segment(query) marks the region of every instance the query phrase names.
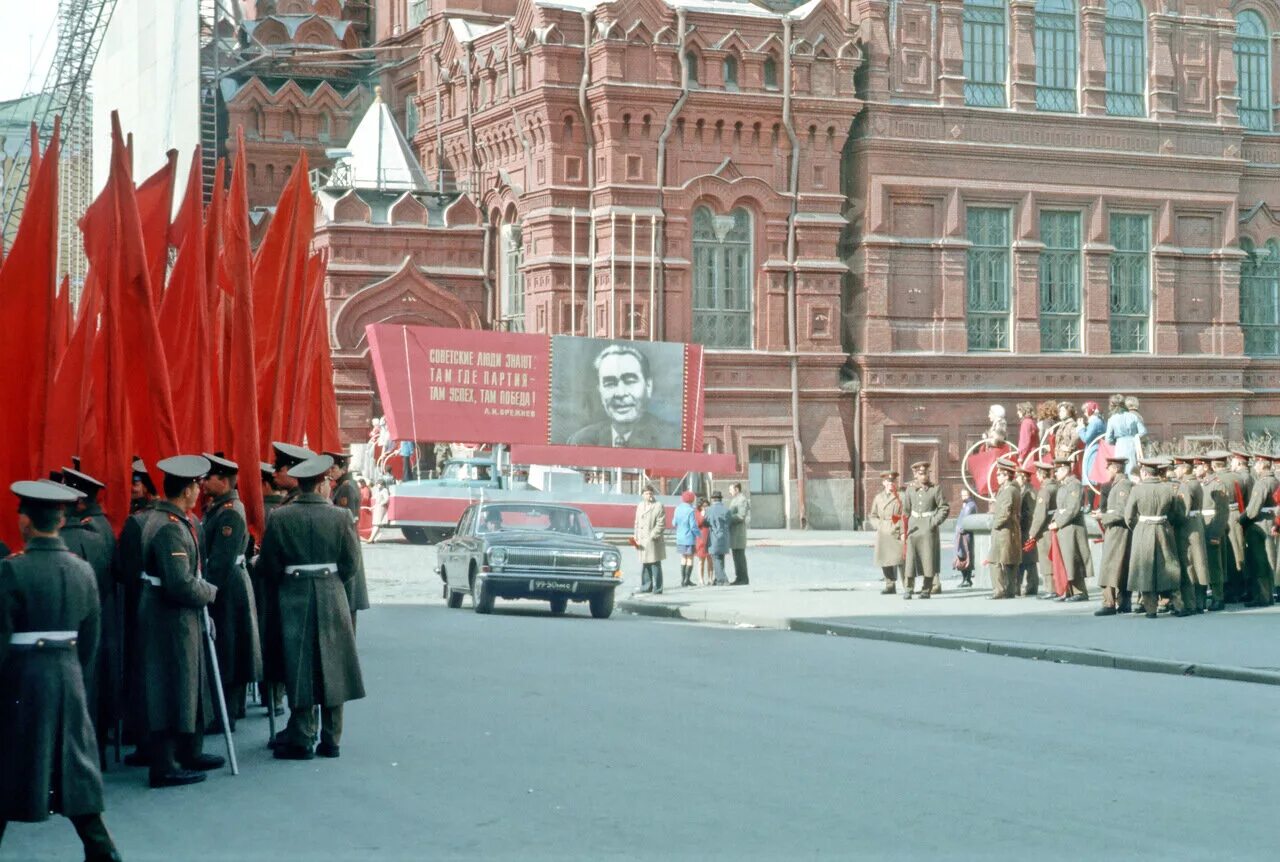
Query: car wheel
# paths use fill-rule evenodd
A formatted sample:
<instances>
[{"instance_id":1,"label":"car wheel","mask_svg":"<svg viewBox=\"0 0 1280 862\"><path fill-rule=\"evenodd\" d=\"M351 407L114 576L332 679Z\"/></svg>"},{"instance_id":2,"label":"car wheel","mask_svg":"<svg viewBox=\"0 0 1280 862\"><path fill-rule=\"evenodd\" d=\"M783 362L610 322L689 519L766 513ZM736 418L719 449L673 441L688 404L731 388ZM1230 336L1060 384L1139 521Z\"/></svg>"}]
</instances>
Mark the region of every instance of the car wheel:
<instances>
[{"instance_id":1,"label":"car wheel","mask_svg":"<svg viewBox=\"0 0 1280 862\"><path fill-rule=\"evenodd\" d=\"M568 604L568 599L564 598L556 598L550 600L550 605L551 615L558 616L565 614Z\"/></svg>"},{"instance_id":2,"label":"car wheel","mask_svg":"<svg viewBox=\"0 0 1280 862\"><path fill-rule=\"evenodd\" d=\"M490 591L485 585L485 580L478 578L473 572L472 577L472 594L474 611L479 614L488 614L492 612L494 604L494 597Z\"/></svg>"},{"instance_id":3,"label":"car wheel","mask_svg":"<svg viewBox=\"0 0 1280 862\"><path fill-rule=\"evenodd\" d=\"M430 533L425 527L405 526L400 528L402 533L407 541L413 544L420 545L431 544L431 537Z\"/></svg>"},{"instance_id":4,"label":"car wheel","mask_svg":"<svg viewBox=\"0 0 1280 862\"><path fill-rule=\"evenodd\" d=\"M614 590L607 590L604 592L593 595L589 598L589 608L592 617L596 619L606 619L610 617L614 609Z\"/></svg>"},{"instance_id":5,"label":"car wheel","mask_svg":"<svg viewBox=\"0 0 1280 862\"><path fill-rule=\"evenodd\" d=\"M461 607L463 602L463 593L452 590L446 585L446 603L448 608L453 609L457 609Z\"/></svg>"}]
</instances>

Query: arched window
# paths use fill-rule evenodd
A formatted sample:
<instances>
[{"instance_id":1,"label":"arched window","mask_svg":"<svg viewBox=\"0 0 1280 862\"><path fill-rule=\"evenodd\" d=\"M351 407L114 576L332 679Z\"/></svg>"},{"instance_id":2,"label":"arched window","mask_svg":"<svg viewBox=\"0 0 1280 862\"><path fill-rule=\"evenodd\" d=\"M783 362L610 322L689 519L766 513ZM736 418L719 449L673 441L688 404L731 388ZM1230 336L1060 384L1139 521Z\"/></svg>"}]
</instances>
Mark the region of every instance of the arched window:
<instances>
[{"instance_id":1,"label":"arched window","mask_svg":"<svg viewBox=\"0 0 1280 862\"><path fill-rule=\"evenodd\" d=\"M750 348L752 344L752 286L754 271L751 214L740 206L727 215L714 215L710 208L700 205L693 214L693 341L712 348Z\"/></svg>"},{"instance_id":2,"label":"arched window","mask_svg":"<svg viewBox=\"0 0 1280 862\"><path fill-rule=\"evenodd\" d=\"M1237 88L1239 99L1239 117L1244 128L1256 131L1270 131L1272 127L1270 101L1270 54L1269 35L1263 19L1257 12L1246 10L1237 14L1237 33L1235 41L1235 54L1238 83Z\"/></svg>"},{"instance_id":3,"label":"arched window","mask_svg":"<svg viewBox=\"0 0 1280 862\"><path fill-rule=\"evenodd\" d=\"M1244 334L1244 350L1247 355L1280 355L1280 243L1271 238L1262 249L1255 248L1248 239L1241 239L1240 243L1247 256L1241 267L1240 299L1241 323Z\"/></svg>"},{"instance_id":4,"label":"arched window","mask_svg":"<svg viewBox=\"0 0 1280 862\"><path fill-rule=\"evenodd\" d=\"M736 57L729 55L724 58L723 63L723 76L724 86L727 91L738 92L738 63Z\"/></svg>"},{"instance_id":5,"label":"arched window","mask_svg":"<svg viewBox=\"0 0 1280 862\"><path fill-rule=\"evenodd\" d=\"M523 252L521 227L519 223L503 224L500 229L500 287L501 317L505 331L516 332L525 332L525 297L522 267Z\"/></svg>"},{"instance_id":6,"label":"arched window","mask_svg":"<svg viewBox=\"0 0 1280 862\"><path fill-rule=\"evenodd\" d=\"M766 90L779 90L777 60L771 55L764 60L763 67L763 83Z\"/></svg>"},{"instance_id":7,"label":"arched window","mask_svg":"<svg viewBox=\"0 0 1280 862\"><path fill-rule=\"evenodd\" d=\"M1145 11L1139 0L1107 0L1105 23L1106 109L1108 114L1124 116L1143 116L1146 112L1146 89L1147 67L1145 55Z\"/></svg>"},{"instance_id":8,"label":"arched window","mask_svg":"<svg viewBox=\"0 0 1280 862\"><path fill-rule=\"evenodd\" d=\"M1004 0L965 0L963 7L963 43L965 83L964 89L966 105L989 107L1004 107L1006 102L1007 41L1006 10Z\"/></svg>"},{"instance_id":9,"label":"arched window","mask_svg":"<svg viewBox=\"0 0 1280 862\"><path fill-rule=\"evenodd\" d=\"M687 51L685 54L686 70L686 86L690 89L694 89L698 88L699 82L699 59L697 55L694 51Z\"/></svg>"},{"instance_id":10,"label":"arched window","mask_svg":"<svg viewBox=\"0 0 1280 862\"><path fill-rule=\"evenodd\" d=\"M1075 0L1037 0L1035 10L1036 99L1038 111L1077 112L1077 70L1078 36Z\"/></svg>"}]
</instances>

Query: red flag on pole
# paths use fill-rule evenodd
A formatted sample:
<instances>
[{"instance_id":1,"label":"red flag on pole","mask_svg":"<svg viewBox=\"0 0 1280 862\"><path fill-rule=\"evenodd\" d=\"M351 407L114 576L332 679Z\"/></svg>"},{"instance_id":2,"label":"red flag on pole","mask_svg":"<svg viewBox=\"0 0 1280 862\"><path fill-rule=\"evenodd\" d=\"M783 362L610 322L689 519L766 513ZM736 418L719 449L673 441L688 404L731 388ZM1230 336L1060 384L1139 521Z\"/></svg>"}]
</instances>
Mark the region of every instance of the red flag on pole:
<instances>
[{"instance_id":1,"label":"red flag on pole","mask_svg":"<svg viewBox=\"0 0 1280 862\"><path fill-rule=\"evenodd\" d=\"M79 313L73 333L58 363L49 402L48 417L44 430L44 459L40 469L41 475L67 464L72 455L84 455L79 448L89 416L88 407L90 392L91 364L101 302L95 279L91 272L82 290Z\"/></svg>"},{"instance_id":2,"label":"red flag on pole","mask_svg":"<svg viewBox=\"0 0 1280 862\"><path fill-rule=\"evenodd\" d=\"M145 256L145 263L152 295L153 306L158 310L165 285L174 181L178 155L177 149L171 149L166 153L166 165L138 185L136 192L136 206L141 228L141 235Z\"/></svg>"},{"instance_id":3,"label":"red flag on pole","mask_svg":"<svg viewBox=\"0 0 1280 862\"><path fill-rule=\"evenodd\" d=\"M1065 565L1059 543L1057 530L1051 530L1050 535L1050 544L1049 557L1051 562L1054 591L1058 596L1066 596L1070 580Z\"/></svg>"}]
</instances>

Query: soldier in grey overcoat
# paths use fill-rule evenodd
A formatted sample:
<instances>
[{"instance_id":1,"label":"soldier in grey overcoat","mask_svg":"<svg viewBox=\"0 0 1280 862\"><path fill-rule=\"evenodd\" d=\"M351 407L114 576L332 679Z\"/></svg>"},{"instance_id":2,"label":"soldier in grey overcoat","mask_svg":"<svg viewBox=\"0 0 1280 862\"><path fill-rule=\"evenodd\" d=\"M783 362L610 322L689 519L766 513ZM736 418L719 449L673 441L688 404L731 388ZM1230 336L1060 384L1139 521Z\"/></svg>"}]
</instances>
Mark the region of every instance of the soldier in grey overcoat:
<instances>
[{"instance_id":1,"label":"soldier in grey overcoat","mask_svg":"<svg viewBox=\"0 0 1280 862\"><path fill-rule=\"evenodd\" d=\"M1247 505L1248 499L1246 488L1237 472L1230 468L1232 454L1226 451L1226 457L1213 460L1213 470L1227 497L1228 513L1224 551L1224 585L1223 600L1235 602L1247 600L1248 588L1244 581L1245 539L1244 526L1239 517Z\"/></svg>"},{"instance_id":2,"label":"soldier in grey overcoat","mask_svg":"<svg viewBox=\"0 0 1280 862\"><path fill-rule=\"evenodd\" d=\"M1235 527L1239 527L1238 520L1230 518L1229 490L1224 486L1218 469L1225 467L1225 458L1230 454L1219 449L1196 457L1194 463L1194 475L1202 483L1203 495L1201 514L1204 524L1210 598L1207 609L1211 611L1225 610L1225 578L1227 555L1231 553L1228 535L1231 521L1235 521Z\"/></svg>"},{"instance_id":3,"label":"soldier in grey overcoat","mask_svg":"<svg viewBox=\"0 0 1280 862\"><path fill-rule=\"evenodd\" d=\"M1252 607L1270 606L1273 602L1275 559L1274 540L1270 532L1275 520L1275 494L1277 487L1277 479L1272 471L1272 456L1267 453L1255 453L1255 458L1261 466L1254 478L1245 511L1239 518L1245 529L1245 559L1246 585L1251 591L1251 596L1245 606Z\"/></svg>"},{"instance_id":4,"label":"soldier in grey overcoat","mask_svg":"<svg viewBox=\"0 0 1280 862\"><path fill-rule=\"evenodd\" d=\"M1073 459L1054 459L1055 471L1058 484L1055 513L1049 524L1049 529L1056 532L1059 551L1069 580L1067 595L1059 598L1064 601L1085 601L1088 597L1086 579L1092 576L1092 562L1084 516L1084 490L1081 481L1072 473Z\"/></svg>"},{"instance_id":5,"label":"soldier in grey overcoat","mask_svg":"<svg viewBox=\"0 0 1280 862\"><path fill-rule=\"evenodd\" d=\"M1129 588L1139 594L1147 618L1156 618L1159 596L1169 593L1177 616L1188 616L1192 612L1184 608L1180 592L1180 561L1175 538L1175 530L1180 521L1177 487L1159 479L1159 464L1150 458L1139 461L1141 481L1132 487L1125 510L1125 520L1132 532L1129 562Z\"/></svg>"},{"instance_id":6,"label":"soldier in grey overcoat","mask_svg":"<svg viewBox=\"0 0 1280 862\"><path fill-rule=\"evenodd\" d=\"M869 510L868 519L876 534L874 550L874 564L882 570L884 580L883 595L896 593L896 582L905 557L903 538L903 502L897 487L898 472L894 471L881 472L882 489L875 497Z\"/></svg>"},{"instance_id":7,"label":"soldier in grey overcoat","mask_svg":"<svg viewBox=\"0 0 1280 862\"><path fill-rule=\"evenodd\" d=\"M326 451L322 453L332 458L334 463L328 474L333 485L331 496L334 505L349 512L353 524L358 524L360 513L360 490L348 468L350 457L347 453ZM347 586L348 600L352 610L354 628L356 612L370 608L365 572L362 564Z\"/></svg>"},{"instance_id":8,"label":"soldier in grey overcoat","mask_svg":"<svg viewBox=\"0 0 1280 862\"><path fill-rule=\"evenodd\" d=\"M949 514L949 506L939 486L930 480L931 463L926 461L912 463L913 481L904 494L904 508L907 519L907 535L904 568L904 599L912 599L915 580L918 575L923 581L920 597L928 599L940 571L940 527Z\"/></svg>"},{"instance_id":9,"label":"soldier in grey overcoat","mask_svg":"<svg viewBox=\"0 0 1280 862\"><path fill-rule=\"evenodd\" d=\"M1046 569L1040 574L1044 584L1039 594L1040 599L1053 599L1058 597L1053 579L1050 558L1051 536L1048 528L1055 513L1058 485L1053 476L1053 464L1040 461L1034 464L1041 484L1036 497L1030 528L1025 539L1037 541L1037 554L1039 562Z\"/></svg>"},{"instance_id":10,"label":"soldier in grey overcoat","mask_svg":"<svg viewBox=\"0 0 1280 862\"><path fill-rule=\"evenodd\" d=\"M8 821L42 822L54 812L69 817L81 839L87 861L120 860L101 816L104 807L98 748L83 680L93 674L100 622L98 586L90 565L71 554L59 536L64 507L74 503L76 491L49 482L16 482L10 487L20 501L19 524L25 543L25 551L0 561L0 751L0 841Z\"/></svg>"},{"instance_id":11,"label":"soldier in grey overcoat","mask_svg":"<svg viewBox=\"0 0 1280 862\"><path fill-rule=\"evenodd\" d=\"M1036 489L1031 484L1032 470L1021 465L1015 476L1020 492L1020 509L1019 518L1022 541L1022 558L1016 575L1015 592L1025 596L1036 596L1039 592L1040 582L1038 549L1031 535L1031 527L1037 503Z\"/></svg>"},{"instance_id":12,"label":"soldier in grey overcoat","mask_svg":"<svg viewBox=\"0 0 1280 862\"><path fill-rule=\"evenodd\" d=\"M1193 456L1175 456L1175 479L1184 520L1176 532L1182 570L1180 586L1184 606L1202 614L1206 610L1209 579L1209 571L1203 511L1204 507L1204 491L1200 482L1192 474Z\"/></svg>"},{"instance_id":13,"label":"soldier in grey overcoat","mask_svg":"<svg viewBox=\"0 0 1280 862\"><path fill-rule=\"evenodd\" d=\"M1131 609L1131 593L1128 584L1128 566L1131 534L1125 518L1126 507L1133 485L1125 470L1129 459L1122 456L1106 457L1106 469L1110 478L1105 491L1105 501L1102 512L1097 515L1103 533L1102 555L1098 577L1103 596L1103 607L1095 612L1095 616L1107 616L1119 613L1129 613Z\"/></svg>"},{"instance_id":14,"label":"soldier in grey overcoat","mask_svg":"<svg viewBox=\"0 0 1280 862\"><path fill-rule=\"evenodd\" d=\"M989 557L993 575L993 599L1015 598L1016 594L1015 572L1022 559L1021 516L1021 492L1013 478L1018 466L1012 460L1002 459L996 463L996 482L999 487L991 507L991 541Z\"/></svg>"},{"instance_id":15,"label":"soldier in grey overcoat","mask_svg":"<svg viewBox=\"0 0 1280 862\"><path fill-rule=\"evenodd\" d=\"M265 650L265 675L270 682L283 681L291 710L288 725L274 742L274 756L280 759L309 759L317 755L334 758L340 755L344 703L365 696L346 584L355 576L360 563L359 541L349 515L331 504L325 485L325 474L332 462L328 456L316 456L290 468L299 492L292 502L275 510L267 524L257 564L267 591L269 630Z\"/></svg>"}]
</instances>

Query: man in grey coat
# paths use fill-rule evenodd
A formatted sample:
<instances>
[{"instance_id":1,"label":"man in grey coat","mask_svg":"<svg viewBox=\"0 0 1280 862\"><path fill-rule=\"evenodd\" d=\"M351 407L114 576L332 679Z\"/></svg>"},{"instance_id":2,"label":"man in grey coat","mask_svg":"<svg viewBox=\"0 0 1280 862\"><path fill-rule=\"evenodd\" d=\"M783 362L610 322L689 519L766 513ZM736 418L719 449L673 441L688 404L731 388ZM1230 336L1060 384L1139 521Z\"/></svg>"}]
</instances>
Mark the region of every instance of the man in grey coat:
<instances>
[{"instance_id":1,"label":"man in grey coat","mask_svg":"<svg viewBox=\"0 0 1280 862\"><path fill-rule=\"evenodd\" d=\"M731 530L730 535L730 543L734 564L735 578L729 585L745 585L749 583L747 563L745 551L747 544L747 536L750 519L750 499L743 494L741 483L735 481L729 485L730 498L727 505L730 515Z\"/></svg>"},{"instance_id":2,"label":"man in grey coat","mask_svg":"<svg viewBox=\"0 0 1280 862\"><path fill-rule=\"evenodd\" d=\"M709 527L708 551L712 559L715 586L728 584L725 568L725 556L731 549L731 539L732 523L730 509L723 503L723 495L719 490L711 494L711 505L707 508L704 517Z\"/></svg>"}]
</instances>

